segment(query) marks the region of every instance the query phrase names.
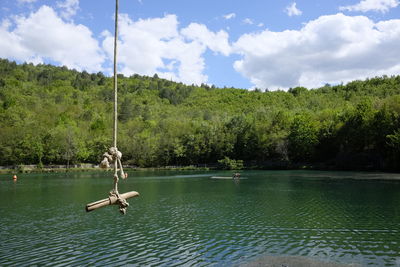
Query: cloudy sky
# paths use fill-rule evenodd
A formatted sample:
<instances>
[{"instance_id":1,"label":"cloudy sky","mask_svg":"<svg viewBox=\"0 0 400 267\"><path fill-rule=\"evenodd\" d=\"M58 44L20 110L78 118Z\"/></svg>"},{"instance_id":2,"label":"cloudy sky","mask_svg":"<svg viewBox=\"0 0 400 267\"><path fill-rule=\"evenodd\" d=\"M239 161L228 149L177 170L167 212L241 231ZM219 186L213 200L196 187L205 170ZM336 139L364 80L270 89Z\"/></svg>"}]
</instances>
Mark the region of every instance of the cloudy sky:
<instances>
[{"instance_id":1,"label":"cloudy sky","mask_svg":"<svg viewBox=\"0 0 400 267\"><path fill-rule=\"evenodd\" d=\"M330 1L312 0L212 0L120 0L119 71L128 76L135 73L152 76L156 73L161 77L190 84L213 84L219 87L255 88L274 90L300 86L315 88L327 83L334 84L383 75L400 75L400 0L334 0ZM115 0L0 0L0 57L20 62L47 63L93 72L101 71L111 76Z\"/></svg>"}]
</instances>

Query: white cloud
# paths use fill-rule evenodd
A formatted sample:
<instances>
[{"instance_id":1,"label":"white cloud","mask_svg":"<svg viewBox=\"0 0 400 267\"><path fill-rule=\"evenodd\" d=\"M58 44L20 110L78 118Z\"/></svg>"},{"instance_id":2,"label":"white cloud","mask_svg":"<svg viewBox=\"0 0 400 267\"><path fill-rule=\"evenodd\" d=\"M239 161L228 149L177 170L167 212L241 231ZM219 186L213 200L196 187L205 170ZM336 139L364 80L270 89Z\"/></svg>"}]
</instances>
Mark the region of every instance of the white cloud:
<instances>
[{"instance_id":1,"label":"white cloud","mask_svg":"<svg viewBox=\"0 0 400 267\"><path fill-rule=\"evenodd\" d=\"M301 30L288 30L281 32L274 32L267 30L262 32L242 35L234 45L234 51L242 55L242 59L234 62L234 68L250 80L256 87L273 89L294 87L295 86L318 87L328 83L333 84L385 74L389 75L400 74L400 51L398 47L400 40L400 20L392 20L375 23L364 16L351 17L340 14L323 16L313 21L307 22Z\"/></svg>"},{"instance_id":2,"label":"white cloud","mask_svg":"<svg viewBox=\"0 0 400 267\"><path fill-rule=\"evenodd\" d=\"M220 53L226 56L230 54L231 47L228 41L228 34L224 31L220 31L216 33L209 31L205 25L196 23L191 23L189 26L181 30L182 35L190 40L193 40L205 45L211 50L217 53Z\"/></svg>"},{"instance_id":3,"label":"white cloud","mask_svg":"<svg viewBox=\"0 0 400 267\"><path fill-rule=\"evenodd\" d=\"M25 47L21 44L21 37L14 33L9 31L11 24L10 20L4 20L0 27L0 34L1 38L0 47L0 58L13 58L19 60L25 60L29 61L30 55L30 50Z\"/></svg>"},{"instance_id":4,"label":"white cloud","mask_svg":"<svg viewBox=\"0 0 400 267\"><path fill-rule=\"evenodd\" d=\"M120 33L119 60L122 71L125 75L131 75L134 73L145 75L152 75L157 72L160 77L191 84L192 83L198 84L207 82L207 76L203 74L205 66L203 55L207 48L217 53L228 55L230 52L230 46L228 42L228 34L224 31L220 31L216 33L209 31L206 26L194 22L187 27L179 30L177 17L174 15L167 15L162 18L141 19L137 21L133 21L126 15L121 15L120 24ZM111 61L113 50L113 37L111 33L106 32L104 36L103 46Z\"/></svg>"},{"instance_id":5,"label":"white cloud","mask_svg":"<svg viewBox=\"0 0 400 267\"><path fill-rule=\"evenodd\" d=\"M92 33L87 27L70 23L66 23L57 15L53 9L47 6L43 6L36 12L31 14L27 17L16 17L13 22L15 27L11 30L12 21L7 20L3 20L0 30L0 35L2 39L0 43L0 57L13 59L23 61L38 63L50 60L66 66L80 70L95 71L101 71L104 58L97 41L92 37Z\"/></svg>"},{"instance_id":6,"label":"white cloud","mask_svg":"<svg viewBox=\"0 0 400 267\"><path fill-rule=\"evenodd\" d=\"M348 6L343 6L339 7L339 9L345 11L345 10L350 11L359 11L363 12L374 11L378 11L383 13L388 12L390 8L394 8L398 6L400 3L398 0L363 0L357 4Z\"/></svg>"},{"instance_id":7,"label":"white cloud","mask_svg":"<svg viewBox=\"0 0 400 267\"><path fill-rule=\"evenodd\" d=\"M236 14L234 13L230 13L222 16L227 20L228 20L232 19L236 17Z\"/></svg>"},{"instance_id":8,"label":"white cloud","mask_svg":"<svg viewBox=\"0 0 400 267\"><path fill-rule=\"evenodd\" d=\"M68 20L76 14L79 8L79 0L66 0L63 2L57 2L57 7L61 9L60 16Z\"/></svg>"},{"instance_id":9,"label":"white cloud","mask_svg":"<svg viewBox=\"0 0 400 267\"><path fill-rule=\"evenodd\" d=\"M298 16L302 14L302 11L300 10L296 7L296 3L294 1L293 3L286 7L285 12L286 12L288 16Z\"/></svg>"},{"instance_id":10,"label":"white cloud","mask_svg":"<svg viewBox=\"0 0 400 267\"><path fill-rule=\"evenodd\" d=\"M254 22L253 20L249 18L245 18L242 22L245 24L251 25L255 23Z\"/></svg>"}]
</instances>

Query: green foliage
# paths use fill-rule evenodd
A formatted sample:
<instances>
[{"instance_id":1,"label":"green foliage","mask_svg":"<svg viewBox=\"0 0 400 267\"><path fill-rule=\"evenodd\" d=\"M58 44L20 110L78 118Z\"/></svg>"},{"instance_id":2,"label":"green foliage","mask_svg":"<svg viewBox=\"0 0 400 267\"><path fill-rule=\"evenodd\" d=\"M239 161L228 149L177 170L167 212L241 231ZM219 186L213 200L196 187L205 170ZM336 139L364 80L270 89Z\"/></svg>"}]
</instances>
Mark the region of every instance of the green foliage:
<instances>
[{"instance_id":1,"label":"green foliage","mask_svg":"<svg viewBox=\"0 0 400 267\"><path fill-rule=\"evenodd\" d=\"M295 88L291 88L287 91L290 93L294 95L295 96L300 96L302 94L306 93L308 91L307 88L301 87L297 87Z\"/></svg>"},{"instance_id":2,"label":"green foliage","mask_svg":"<svg viewBox=\"0 0 400 267\"><path fill-rule=\"evenodd\" d=\"M396 150L400 150L400 130L396 130L393 134L387 135L388 145L394 149Z\"/></svg>"},{"instance_id":3,"label":"green foliage","mask_svg":"<svg viewBox=\"0 0 400 267\"><path fill-rule=\"evenodd\" d=\"M232 170L239 170L243 169L243 160L237 160L231 159L228 157L223 158L225 159L218 160L219 165L221 169Z\"/></svg>"},{"instance_id":4,"label":"green foliage","mask_svg":"<svg viewBox=\"0 0 400 267\"><path fill-rule=\"evenodd\" d=\"M306 116L296 116L290 128L290 132L288 136L288 143L289 141L288 149L290 159L296 162L308 162L313 159L315 152L316 145L318 144L318 132L319 130L315 122Z\"/></svg>"},{"instance_id":5,"label":"green foliage","mask_svg":"<svg viewBox=\"0 0 400 267\"><path fill-rule=\"evenodd\" d=\"M124 156L124 162L142 167L207 164L219 163L222 168L233 169L242 168L244 163L261 165L276 161L315 163L325 163L338 168L368 168L390 170L399 170L400 150L400 76L374 78L363 81L353 81L346 85L329 85L311 90L300 86L287 91L252 91L230 88L218 88L203 83L199 86L187 85L162 79L156 75L149 77L135 74L129 78L118 74L119 102L119 122L118 145ZM49 65L18 64L0 58L0 148L3 155L0 159L0 165L39 164L70 164L82 162L98 163L101 156L111 144L113 121L113 79L100 73L92 74Z\"/></svg>"}]
</instances>

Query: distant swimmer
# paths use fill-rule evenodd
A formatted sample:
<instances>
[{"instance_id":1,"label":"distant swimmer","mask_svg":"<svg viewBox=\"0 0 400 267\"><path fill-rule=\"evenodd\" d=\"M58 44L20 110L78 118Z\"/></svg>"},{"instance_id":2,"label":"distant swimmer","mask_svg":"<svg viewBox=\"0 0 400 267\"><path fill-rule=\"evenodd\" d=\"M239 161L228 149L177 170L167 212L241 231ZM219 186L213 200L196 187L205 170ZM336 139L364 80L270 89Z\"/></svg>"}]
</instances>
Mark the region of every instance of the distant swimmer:
<instances>
[{"instance_id":1,"label":"distant swimmer","mask_svg":"<svg viewBox=\"0 0 400 267\"><path fill-rule=\"evenodd\" d=\"M240 173L234 173L232 177L234 179L240 179Z\"/></svg>"}]
</instances>

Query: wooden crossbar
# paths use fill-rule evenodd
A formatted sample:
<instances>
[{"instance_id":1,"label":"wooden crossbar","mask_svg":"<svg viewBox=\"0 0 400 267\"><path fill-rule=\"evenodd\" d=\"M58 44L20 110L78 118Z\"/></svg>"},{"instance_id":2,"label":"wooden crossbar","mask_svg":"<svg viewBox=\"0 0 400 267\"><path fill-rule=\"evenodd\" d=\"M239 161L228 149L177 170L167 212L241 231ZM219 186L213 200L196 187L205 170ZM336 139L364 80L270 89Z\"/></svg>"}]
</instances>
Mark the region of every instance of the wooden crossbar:
<instances>
[{"instance_id":1,"label":"wooden crossbar","mask_svg":"<svg viewBox=\"0 0 400 267\"><path fill-rule=\"evenodd\" d=\"M86 205L86 211L89 212L99 208L104 207L110 205L118 204L117 200L119 199L114 195L104 199L94 202L90 203ZM130 198L139 196L139 193L135 191L131 191L126 193L120 194L120 198L125 199L125 200Z\"/></svg>"}]
</instances>

